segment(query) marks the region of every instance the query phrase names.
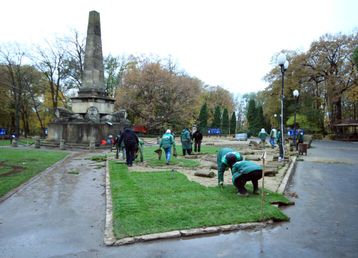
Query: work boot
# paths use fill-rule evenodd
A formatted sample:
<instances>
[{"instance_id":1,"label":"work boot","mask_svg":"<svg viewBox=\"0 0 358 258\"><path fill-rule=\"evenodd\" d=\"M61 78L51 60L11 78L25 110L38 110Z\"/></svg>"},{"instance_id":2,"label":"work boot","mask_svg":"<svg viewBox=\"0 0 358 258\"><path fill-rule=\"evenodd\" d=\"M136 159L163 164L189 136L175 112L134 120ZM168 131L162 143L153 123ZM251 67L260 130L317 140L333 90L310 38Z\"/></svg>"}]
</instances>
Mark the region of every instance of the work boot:
<instances>
[{"instance_id":1,"label":"work boot","mask_svg":"<svg viewBox=\"0 0 358 258\"><path fill-rule=\"evenodd\" d=\"M242 193L238 192L237 195L237 196L242 197L248 197L249 195L249 193L248 192L244 193Z\"/></svg>"},{"instance_id":2,"label":"work boot","mask_svg":"<svg viewBox=\"0 0 358 258\"><path fill-rule=\"evenodd\" d=\"M260 191L259 193L259 189L254 189L253 192L254 195L259 195Z\"/></svg>"}]
</instances>

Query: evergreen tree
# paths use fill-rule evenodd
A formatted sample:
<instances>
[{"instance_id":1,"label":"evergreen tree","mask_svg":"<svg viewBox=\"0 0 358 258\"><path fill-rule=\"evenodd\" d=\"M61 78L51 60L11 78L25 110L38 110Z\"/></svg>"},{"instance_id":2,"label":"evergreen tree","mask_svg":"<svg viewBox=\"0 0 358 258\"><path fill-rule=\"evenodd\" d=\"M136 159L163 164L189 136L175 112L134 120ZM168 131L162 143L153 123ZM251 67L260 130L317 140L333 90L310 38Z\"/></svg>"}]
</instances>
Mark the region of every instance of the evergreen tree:
<instances>
[{"instance_id":1,"label":"evergreen tree","mask_svg":"<svg viewBox=\"0 0 358 258\"><path fill-rule=\"evenodd\" d=\"M248 125L249 134L251 135L256 133L257 129L256 121L257 123L256 116L256 112L257 114L256 108L256 104L254 99L252 98L251 97L248 103L247 116L246 114Z\"/></svg>"},{"instance_id":2,"label":"evergreen tree","mask_svg":"<svg viewBox=\"0 0 358 258\"><path fill-rule=\"evenodd\" d=\"M266 124L263 114L263 109L261 105L256 108L255 124L256 130L254 131L258 131L262 129L260 128L265 128L266 130Z\"/></svg>"},{"instance_id":3,"label":"evergreen tree","mask_svg":"<svg viewBox=\"0 0 358 258\"><path fill-rule=\"evenodd\" d=\"M229 117L227 108L224 108L222 120L222 130L223 134L228 134L229 132Z\"/></svg>"},{"instance_id":4,"label":"evergreen tree","mask_svg":"<svg viewBox=\"0 0 358 258\"><path fill-rule=\"evenodd\" d=\"M216 106L215 108L214 117L212 124L212 128L221 128L221 111L220 106Z\"/></svg>"},{"instance_id":5,"label":"evergreen tree","mask_svg":"<svg viewBox=\"0 0 358 258\"><path fill-rule=\"evenodd\" d=\"M236 117L235 110L232 114L230 122L230 132L228 133L232 134L235 134L236 132Z\"/></svg>"},{"instance_id":6,"label":"evergreen tree","mask_svg":"<svg viewBox=\"0 0 358 258\"><path fill-rule=\"evenodd\" d=\"M207 132L207 130L208 124L207 126L208 120L208 110L207 105L208 104L204 103L201 108L199 115L199 128L200 128L202 132Z\"/></svg>"}]
</instances>

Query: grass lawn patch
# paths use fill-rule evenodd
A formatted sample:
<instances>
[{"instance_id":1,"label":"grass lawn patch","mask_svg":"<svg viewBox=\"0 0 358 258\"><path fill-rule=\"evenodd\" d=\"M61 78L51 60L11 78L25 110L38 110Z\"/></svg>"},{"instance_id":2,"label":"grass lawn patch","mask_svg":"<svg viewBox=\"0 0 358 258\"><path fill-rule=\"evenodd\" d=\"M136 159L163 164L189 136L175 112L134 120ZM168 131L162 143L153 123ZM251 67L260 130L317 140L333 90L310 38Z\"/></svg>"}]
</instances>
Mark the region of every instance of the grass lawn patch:
<instances>
[{"instance_id":1,"label":"grass lawn patch","mask_svg":"<svg viewBox=\"0 0 358 258\"><path fill-rule=\"evenodd\" d=\"M43 171L50 166L56 162L64 158L69 153L61 151L50 151L48 150L44 151L40 150L3 148L0 148L0 197L4 196L8 192L17 187L39 173Z\"/></svg>"},{"instance_id":2,"label":"grass lawn patch","mask_svg":"<svg viewBox=\"0 0 358 258\"><path fill-rule=\"evenodd\" d=\"M260 221L261 211L261 197L253 195L247 198L237 197L234 186L226 186L222 189L217 187L206 187L194 182L189 181L185 176L177 172L129 172L126 165L109 162L113 208L113 221L114 233L117 239L125 237L183 229L187 229L208 226L234 224ZM290 202L282 195L266 191L264 214L264 220L287 221L288 217L278 208L270 205L270 201Z\"/></svg>"},{"instance_id":3,"label":"grass lawn patch","mask_svg":"<svg viewBox=\"0 0 358 258\"><path fill-rule=\"evenodd\" d=\"M0 146L9 146L10 144L10 140L6 139L1 139L0 142Z\"/></svg>"}]
</instances>

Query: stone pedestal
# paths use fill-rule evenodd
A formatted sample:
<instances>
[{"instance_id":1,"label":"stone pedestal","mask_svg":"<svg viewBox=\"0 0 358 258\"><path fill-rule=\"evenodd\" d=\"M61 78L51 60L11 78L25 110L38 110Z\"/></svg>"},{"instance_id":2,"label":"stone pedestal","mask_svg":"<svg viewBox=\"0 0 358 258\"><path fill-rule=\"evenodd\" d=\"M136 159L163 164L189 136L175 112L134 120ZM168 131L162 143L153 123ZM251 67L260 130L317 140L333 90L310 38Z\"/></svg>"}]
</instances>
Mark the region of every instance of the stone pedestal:
<instances>
[{"instance_id":1,"label":"stone pedestal","mask_svg":"<svg viewBox=\"0 0 358 258\"><path fill-rule=\"evenodd\" d=\"M49 129L48 132L47 142L53 142L58 144L62 139L70 145L76 145L89 146L92 138L96 146L100 146L101 140L106 140L110 134L111 135L114 136L119 134L125 127L131 125L125 121L117 123L90 123L85 121L83 122L66 122L50 123L48 126Z\"/></svg>"},{"instance_id":2,"label":"stone pedestal","mask_svg":"<svg viewBox=\"0 0 358 258\"><path fill-rule=\"evenodd\" d=\"M35 143L34 147L36 148L40 148L40 138L41 137L37 136L35 138Z\"/></svg>"},{"instance_id":3,"label":"stone pedestal","mask_svg":"<svg viewBox=\"0 0 358 258\"><path fill-rule=\"evenodd\" d=\"M13 147L18 147L18 142L16 138L13 138L11 145Z\"/></svg>"},{"instance_id":4,"label":"stone pedestal","mask_svg":"<svg viewBox=\"0 0 358 258\"><path fill-rule=\"evenodd\" d=\"M66 140L62 139L60 141L60 150L65 150L65 141Z\"/></svg>"},{"instance_id":5,"label":"stone pedestal","mask_svg":"<svg viewBox=\"0 0 358 258\"><path fill-rule=\"evenodd\" d=\"M90 141L89 148L90 151L94 151L95 149L95 140L93 137Z\"/></svg>"}]
</instances>

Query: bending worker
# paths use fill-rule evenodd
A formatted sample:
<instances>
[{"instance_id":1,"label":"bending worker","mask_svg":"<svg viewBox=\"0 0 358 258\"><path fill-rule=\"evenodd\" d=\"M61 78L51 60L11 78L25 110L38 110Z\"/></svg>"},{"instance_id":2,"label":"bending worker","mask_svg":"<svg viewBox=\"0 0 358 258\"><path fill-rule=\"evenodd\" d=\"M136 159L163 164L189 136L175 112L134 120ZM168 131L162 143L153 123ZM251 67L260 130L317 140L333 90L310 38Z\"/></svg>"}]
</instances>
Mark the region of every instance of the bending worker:
<instances>
[{"instance_id":1,"label":"bending worker","mask_svg":"<svg viewBox=\"0 0 358 258\"><path fill-rule=\"evenodd\" d=\"M262 167L254 162L244 160L246 161L240 161L235 163L232 167L232 181L235 186L238 190L238 191L237 195L242 196L249 196L249 194L246 188L245 189L245 185L247 181L251 181L253 185L253 194L259 194L258 184L258 180L262 178Z\"/></svg>"},{"instance_id":2,"label":"bending worker","mask_svg":"<svg viewBox=\"0 0 358 258\"><path fill-rule=\"evenodd\" d=\"M227 168L231 169L234 164L238 161L240 161L243 159L240 153L230 148L223 148L221 149L220 149L217 155L218 178L218 182L219 186L223 186L224 177L224 173Z\"/></svg>"}]
</instances>

